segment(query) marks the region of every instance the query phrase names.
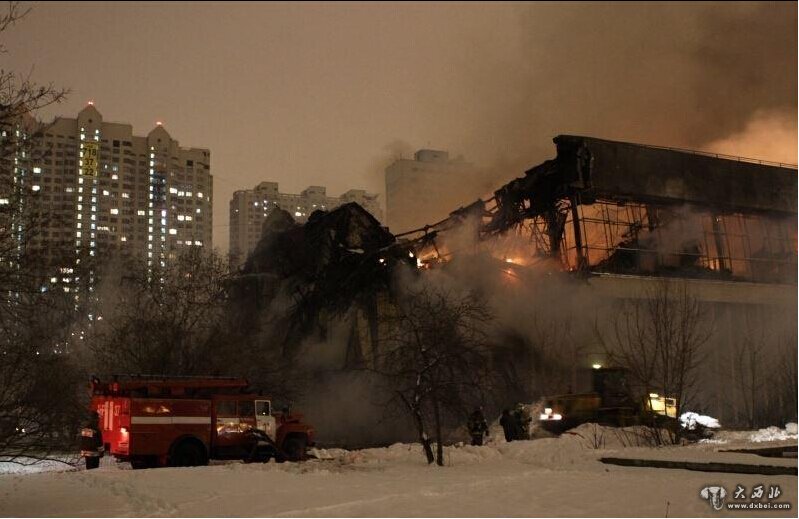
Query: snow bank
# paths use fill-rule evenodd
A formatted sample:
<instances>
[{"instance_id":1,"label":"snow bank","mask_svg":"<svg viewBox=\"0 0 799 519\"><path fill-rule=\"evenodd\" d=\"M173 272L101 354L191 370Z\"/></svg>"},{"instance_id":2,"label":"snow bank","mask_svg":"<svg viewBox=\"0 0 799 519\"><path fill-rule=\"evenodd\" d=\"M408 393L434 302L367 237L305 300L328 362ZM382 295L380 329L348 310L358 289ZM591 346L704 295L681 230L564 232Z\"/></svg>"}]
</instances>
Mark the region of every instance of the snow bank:
<instances>
[{"instance_id":1,"label":"snow bank","mask_svg":"<svg viewBox=\"0 0 799 519\"><path fill-rule=\"evenodd\" d=\"M699 424L700 425L708 428L717 429L721 427L721 425L718 420L712 417L692 412L686 412L680 415L680 422L682 427L688 430L695 430Z\"/></svg>"},{"instance_id":2,"label":"snow bank","mask_svg":"<svg viewBox=\"0 0 799 519\"><path fill-rule=\"evenodd\" d=\"M793 440L797 439L797 433L796 424L790 423L786 425L786 429L781 429L775 426L771 426L767 428L761 429L749 435L749 441L755 442L757 443L770 441Z\"/></svg>"},{"instance_id":3,"label":"snow bank","mask_svg":"<svg viewBox=\"0 0 799 519\"><path fill-rule=\"evenodd\" d=\"M477 447L461 443L444 447L445 464L449 466L466 466L489 462L508 462L552 470L568 470L579 466L583 470L597 470L596 459L610 451L645 449L653 446L652 431L644 427L614 428L587 422L566 432L561 436L522 441L506 442L501 430L492 430L485 446ZM421 444L398 443L387 447L357 450L331 449L312 449L312 461L302 464L286 464L282 470L300 473L374 469L381 470L391 466L427 466ZM796 424L787 424L785 429L772 427L758 431L722 431L712 440L702 440L701 445L714 450L714 445L755 443L797 439ZM27 465L22 465L0 461L0 475L17 475L44 472L84 471L83 464L79 462L77 467L55 461L48 461ZM131 469L128 463L117 463L112 457L103 457L100 470ZM211 465L225 465L228 470L243 470L244 465L238 462L213 461ZM692 413L697 423L703 423L712 428L715 419Z\"/></svg>"},{"instance_id":4,"label":"snow bank","mask_svg":"<svg viewBox=\"0 0 799 519\"><path fill-rule=\"evenodd\" d=\"M553 470L567 470L576 466L593 465L603 450L614 450L652 446L651 430L643 427L616 428L587 423L568 431L561 436L524 441L505 442L502 433L492 434L485 445L478 447L461 443L444 447L445 465L457 466L499 461L508 461ZM426 461L420 444L408 444L398 443L388 447L348 451L341 449L317 449L313 454L319 460L330 461L339 466L377 467L400 464L425 465Z\"/></svg>"},{"instance_id":5,"label":"snow bank","mask_svg":"<svg viewBox=\"0 0 799 519\"><path fill-rule=\"evenodd\" d=\"M32 458L20 457L13 462L0 458L0 475L11 474L27 474L36 473L75 470L74 464L76 461L75 457L63 457L63 459L51 459L39 460Z\"/></svg>"},{"instance_id":6,"label":"snow bank","mask_svg":"<svg viewBox=\"0 0 799 519\"><path fill-rule=\"evenodd\" d=\"M737 483L749 488L764 482L761 475L713 475L710 480L707 473L604 465L595 458L610 451L591 447L595 439L607 437L606 445L628 445L620 431L587 423L558 438L496 443L480 447L461 444L445 447L446 468L427 466L419 444L400 444L364 450L318 449L315 458L304 463L269 463L213 462L209 467L120 470L130 466L104 459L99 470L0 476L0 517L9 517L349 517L664 517L719 516L697 493L710 482L732 489ZM621 448L627 457L720 461L744 459L762 464L762 459L750 453L717 453L712 447L690 446ZM795 476L770 476L766 483L780 485L786 502L796 503ZM783 465L796 460L777 460Z\"/></svg>"}]
</instances>

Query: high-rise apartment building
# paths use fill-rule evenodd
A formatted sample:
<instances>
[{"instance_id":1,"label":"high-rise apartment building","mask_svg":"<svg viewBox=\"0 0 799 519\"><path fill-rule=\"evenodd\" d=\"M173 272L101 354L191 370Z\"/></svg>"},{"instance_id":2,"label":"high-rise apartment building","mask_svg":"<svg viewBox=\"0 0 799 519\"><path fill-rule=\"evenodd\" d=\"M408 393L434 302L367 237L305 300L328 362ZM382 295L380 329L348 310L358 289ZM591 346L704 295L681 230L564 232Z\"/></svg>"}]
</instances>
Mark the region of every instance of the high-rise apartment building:
<instances>
[{"instance_id":1,"label":"high-rise apartment building","mask_svg":"<svg viewBox=\"0 0 799 519\"><path fill-rule=\"evenodd\" d=\"M446 217L450 211L462 205L467 205L488 193L491 186L478 169L461 158L451 159L448 152L439 150L421 149L415 152L412 159L400 158L387 167L385 171L386 193L386 223L394 234L416 229L428 224L432 224Z\"/></svg>"},{"instance_id":2,"label":"high-rise apartment building","mask_svg":"<svg viewBox=\"0 0 799 519\"><path fill-rule=\"evenodd\" d=\"M230 266L233 270L243 264L260 239L263 222L273 208L278 207L289 212L296 222L304 223L315 210L329 210L346 203L355 202L365 209L377 219L382 220L382 211L378 202L378 195L368 193L363 190L352 189L344 193L339 197L328 197L324 186L310 186L299 194L280 193L276 182L262 182L250 190L240 190L235 192L230 202Z\"/></svg>"},{"instance_id":3,"label":"high-rise apartment building","mask_svg":"<svg viewBox=\"0 0 799 519\"><path fill-rule=\"evenodd\" d=\"M40 125L42 136L34 141L23 165L13 170L15 182L26 187L30 203L41 216L41 228L34 230L33 244L44 252L51 267L60 269L57 281L68 291L73 281L71 267L82 257L96 257L101 260L114 257L144 260L150 266L163 266L184 247L212 247L212 199L213 181L210 169L210 150L181 147L159 122L146 136L134 136L131 124L107 122L91 102L74 118L58 117L51 123ZM27 131L21 126L16 129L9 128L2 131Z\"/></svg>"}]
</instances>

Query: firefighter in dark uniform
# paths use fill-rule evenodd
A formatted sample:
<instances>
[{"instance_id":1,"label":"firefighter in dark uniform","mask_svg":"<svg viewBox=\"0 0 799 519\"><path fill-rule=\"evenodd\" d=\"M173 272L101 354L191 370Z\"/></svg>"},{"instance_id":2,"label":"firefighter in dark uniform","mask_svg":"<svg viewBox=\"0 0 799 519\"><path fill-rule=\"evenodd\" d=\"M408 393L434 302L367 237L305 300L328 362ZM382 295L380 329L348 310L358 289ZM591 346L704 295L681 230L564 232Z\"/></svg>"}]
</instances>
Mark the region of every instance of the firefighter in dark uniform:
<instances>
[{"instance_id":1,"label":"firefighter in dark uniform","mask_svg":"<svg viewBox=\"0 0 799 519\"><path fill-rule=\"evenodd\" d=\"M481 408L477 408L471 415L468 422L468 428L472 441L471 445L476 446L482 446L484 439L488 432L488 425Z\"/></svg>"},{"instance_id":2,"label":"firefighter in dark uniform","mask_svg":"<svg viewBox=\"0 0 799 519\"><path fill-rule=\"evenodd\" d=\"M529 431L532 420L530 416L528 415L524 404L518 403L513 413L513 417L516 422L517 435L516 439L521 440L529 439Z\"/></svg>"},{"instance_id":3,"label":"firefighter in dark uniform","mask_svg":"<svg viewBox=\"0 0 799 519\"><path fill-rule=\"evenodd\" d=\"M519 439L518 424L516 419L512 415L510 409L503 409L499 424L502 426L506 441L509 442Z\"/></svg>"},{"instance_id":4,"label":"firefighter in dark uniform","mask_svg":"<svg viewBox=\"0 0 799 519\"><path fill-rule=\"evenodd\" d=\"M81 454L85 459L87 469L95 469L99 467L100 459L103 455L104 447L103 445L102 434L99 428L99 415L95 410L91 415L86 425L81 431L81 440L80 444L81 450Z\"/></svg>"}]
</instances>

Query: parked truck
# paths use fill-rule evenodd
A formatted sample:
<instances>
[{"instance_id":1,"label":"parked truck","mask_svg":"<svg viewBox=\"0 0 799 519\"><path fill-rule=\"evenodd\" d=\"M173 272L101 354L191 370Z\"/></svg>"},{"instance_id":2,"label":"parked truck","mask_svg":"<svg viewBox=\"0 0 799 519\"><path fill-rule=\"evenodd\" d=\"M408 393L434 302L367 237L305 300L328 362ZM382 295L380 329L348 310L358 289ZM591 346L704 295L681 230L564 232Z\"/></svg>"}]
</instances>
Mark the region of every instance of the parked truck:
<instances>
[{"instance_id":1,"label":"parked truck","mask_svg":"<svg viewBox=\"0 0 799 519\"><path fill-rule=\"evenodd\" d=\"M295 461L305 459L307 447L313 445L313 428L302 421L302 415L290 411L274 412L271 398L252 391L246 379L227 377L168 377L128 375L111 377L107 382L94 377L91 382L91 410L98 413L98 427L104 443L104 453L122 461L129 461L134 468L206 465L210 459L225 459Z\"/></svg>"}]
</instances>

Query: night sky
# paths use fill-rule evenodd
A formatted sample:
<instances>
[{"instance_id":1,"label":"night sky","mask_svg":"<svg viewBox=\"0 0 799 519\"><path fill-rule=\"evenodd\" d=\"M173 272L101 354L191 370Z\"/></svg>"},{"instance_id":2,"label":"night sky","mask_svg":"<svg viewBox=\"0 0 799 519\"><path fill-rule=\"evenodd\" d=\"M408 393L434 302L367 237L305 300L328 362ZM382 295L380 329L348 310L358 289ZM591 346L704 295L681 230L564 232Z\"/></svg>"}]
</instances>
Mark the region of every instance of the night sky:
<instances>
[{"instance_id":1,"label":"night sky","mask_svg":"<svg viewBox=\"0 0 799 519\"><path fill-rule=\"evenodd\" d=\"M354 187L383 193L382 169L392 158L424 146L448 150L491 170L499 185L552 155L551 137L563 132L656 144L705 149L796 163L797 3L752 5L580 4L379 4L101 3L30 3L34 11L3 37L9 52L0 58L3 67L72 90L67 102L38 114L46 120L57 114L73 117L91 99L107 120L132 123L135 134L144 135L159 121L184 146L210 147L215 185L214 244L226 252L228 243L228 203L234 190L250 188L262 180L279 181L282 191L297 192L310 185L325 185L332 196Z\"/></svg>"}]
</instances>

